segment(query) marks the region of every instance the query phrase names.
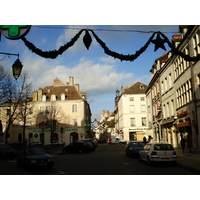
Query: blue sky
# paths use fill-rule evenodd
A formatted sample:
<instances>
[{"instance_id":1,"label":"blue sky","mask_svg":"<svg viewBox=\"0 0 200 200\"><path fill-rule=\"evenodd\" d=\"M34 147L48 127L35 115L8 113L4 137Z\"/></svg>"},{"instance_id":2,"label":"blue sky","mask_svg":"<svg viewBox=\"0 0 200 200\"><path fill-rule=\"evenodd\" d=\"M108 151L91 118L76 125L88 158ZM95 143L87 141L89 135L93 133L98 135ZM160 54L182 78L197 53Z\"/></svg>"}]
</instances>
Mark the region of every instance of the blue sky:
<instances>
[{"instance_id":1,"label":"blue sky","mask_svg":"<svg viewBox=\"0 0 200 200\"><path fill-rule=\"evenodd\" d=\"M99 120L102 110L114 111L114 99L116 89L122 87L129 87L138 81L148 84L151 78L150 70L156 58L160 56L164 53L164 49L159 49L154 53L154 44L151 43L146 51L142 54L133 62L127 61L121 61L113 58L105 54L103 50L92 35L92 42L88 51L83 43L84 31L74 46L69 49L55 59L45 59L31 52L24 44L22 40L9 40L2 35L0 45L0 52L15 53L19 53L21 62L23 63L23 70L28 72L33 86L33 90L49 85L53 85L53 80L57 77L64 83L68 82L69 76L73 76L75 80L75 83L79 83L81 91L87 92L87 99L91 107L92 115L92 119L98 118ZM69 41L78 33L79 29L88 28L93 30L101 40L103 40L110 50L124 54L133 54L143 46L148 40L152 33L144 33L130 32L130 30L139 31L158 31L165 32L165 35L171 40L173 34L178 33L178 26L174 25L156 25L152 26L136 25L90 25L86 26L80 25L61 25L63 26L53 25L44 26L38 25L33 25L30 31L26 36L27 40L33 43L37 48L48 51L58 48ZM9 58L7 57L3 60L0 63L6 69L11 70L11 67L16 58L14 55ZM166 43L165 45L168 51L169 48ZM4 55L0 55L0 59L2 59Z\"/></svg>"}]
</instances>

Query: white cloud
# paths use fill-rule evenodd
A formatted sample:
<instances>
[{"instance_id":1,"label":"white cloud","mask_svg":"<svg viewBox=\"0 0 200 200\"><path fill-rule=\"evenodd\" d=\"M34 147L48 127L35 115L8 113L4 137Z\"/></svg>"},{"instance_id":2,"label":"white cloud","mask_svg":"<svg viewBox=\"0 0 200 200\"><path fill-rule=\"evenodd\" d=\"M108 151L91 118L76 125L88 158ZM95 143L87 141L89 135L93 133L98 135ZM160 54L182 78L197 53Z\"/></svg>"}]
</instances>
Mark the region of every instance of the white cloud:
<instances>
[{"instance_id":1,"label":"white cloud","mask_svg":"<svg viewBox=\"0 0 200 200\"><path fill-rule=\"evenodd\" d=\"M133 74L124 72L120 73L117 72L114 65L106 64L94 63L90 60L83 58L79 60L78 64L71 68L67 66L61 65L57 65L54 67L49 65L49 61L42 59L33 58L34 62L31 57L26 57L23 62L24 66L26 66L24 70L28 71L29 75L31 76L30 79L32 81L34 91L40 87L44 87L49 85L53 85L53 82L56 77L60 79L65 85L69 81L69 77L72 76L74 77L74 81L80 85L80 90L89 93L93 95L100 95L108 93L112 91L115 91L119 82L129 81L133 79Z\"/></svg>"}]
</instances>

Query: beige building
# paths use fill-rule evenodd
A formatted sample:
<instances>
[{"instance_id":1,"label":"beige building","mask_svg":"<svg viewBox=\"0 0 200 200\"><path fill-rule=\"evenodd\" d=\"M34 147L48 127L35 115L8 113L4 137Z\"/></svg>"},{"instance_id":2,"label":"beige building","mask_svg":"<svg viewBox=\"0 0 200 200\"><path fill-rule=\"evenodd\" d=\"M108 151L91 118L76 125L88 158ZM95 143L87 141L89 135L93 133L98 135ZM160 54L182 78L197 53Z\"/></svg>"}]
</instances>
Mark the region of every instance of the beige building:
<instances>
[{"instance_id":1,"label":"beige building","mask_svg":"<svg viewBox=\"0 0 200 200\"><path fill-rule=\"evenodd\" d=\"M132 86L128 88L122 88L121 94L119 94L119 90L116 91L115 106L115 129L118 134L119 132L120 139L127 141L136 140L143 140L143 136L149 137L146 134L149 129L149 123L147 117L147 110L146 97L145 92L148 86L142 83L138 82Z\"/></svg>"},{"instance_id":2,"label":"beige building","mask_svg":"<svg viewBox=\"0 0 200 200\"><path fill-rule=\"evenodd\" d=\"M175 147L180 146L180 138L190 135L192 138L193 149L199 149L200 146L199 129L200 112L199 107L200 97L199 93L200 77L200 62L197 58L196 61L187 61L182 57L171 51L155 60L155 62L151 69L152 79L146 93L148 101L148 107L152 115L148 117L152 122L152 127L156 141L165 141L172 144ZM172 41L178 50L191 57L196 57L200 52L200 26L179 26L180 34L175 34L172 39Z\"/></svg>"},{"instance_id":3,"label":"beige building","mask_svg":"<svg viewBox=\"0 0 200 200\"><path fill-rule=\"evenodd\" d=\"M74 78L69 76L69 81L65 84L61 82L58 78L55 79L53 85L40 88L32 93L32 100L28 104L28 114L26 120L25 138L29 142L35 141L43 143L45 145L52 142L53 140L64 141L66 145L76 140L90 136L90 132L91 114L90 107L86 99L86 93L79 92L79 84L74 84ZM22 128L23 122L20 118L20 114L19 117L13 123L10 129L9 134L9 142L23 142ZM2 119L3 130L5 129L6 119Z\"/></svg>"}]
</instances>

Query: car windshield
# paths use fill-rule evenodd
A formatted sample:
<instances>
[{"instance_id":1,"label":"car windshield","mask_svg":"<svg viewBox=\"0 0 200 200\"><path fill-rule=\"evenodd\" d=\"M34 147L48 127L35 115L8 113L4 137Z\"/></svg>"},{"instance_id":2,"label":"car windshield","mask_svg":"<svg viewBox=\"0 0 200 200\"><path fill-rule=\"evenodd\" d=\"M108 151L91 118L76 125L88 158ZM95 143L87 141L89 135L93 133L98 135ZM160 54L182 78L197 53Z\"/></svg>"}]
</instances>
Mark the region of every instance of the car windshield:
<instances>
[{"instance_id":1,"label":"car windshield","mask_svg":"<svg viewBox=\"0 0 200 200\"><path fill-rule=\"evenodd\" d=\"M28 155L41 154L47 153L46 152L44 148L37 147L33 147L31 148L26 148L25 153Z\"/></svg>"},{"instance_id":2,"label":"car windshield","mask_svg":"<svg viewBox=\"0 0 200 200\"><path fill-rule=\"evenodd\" d=\"M144 143L142 142L133 142L129 144L131 147L143 147L144 145Z\"/></svg>"},{"instance_id":3,"label":"car windshield","mask_svg":"<svg viewBox=\"0 0 200 200\"><path fill-rule=\"evenodd\" d=\"M169 144L158 144L154 145L154 150L174 150L173 146Z\"/></svg>"}]
</instances>

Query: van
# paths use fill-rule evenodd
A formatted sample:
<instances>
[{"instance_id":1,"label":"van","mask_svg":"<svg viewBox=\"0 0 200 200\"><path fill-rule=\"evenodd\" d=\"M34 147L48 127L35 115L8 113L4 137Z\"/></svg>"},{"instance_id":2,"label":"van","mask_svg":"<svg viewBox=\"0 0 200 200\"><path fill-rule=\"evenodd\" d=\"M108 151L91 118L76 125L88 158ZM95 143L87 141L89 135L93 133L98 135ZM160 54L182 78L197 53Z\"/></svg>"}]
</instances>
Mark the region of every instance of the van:
<instances>
[{"instance_id":1,"label":"van","mask_svg":"<svg viewBox=\"0 0 200 200\"><path fill-rule=\"evenodd\" d=\"M108 138L108 139L107 143L110 144L114 144L115 145L120 143L120 139L115 137L112 137Z\"/></svg>"}]
</instances>

